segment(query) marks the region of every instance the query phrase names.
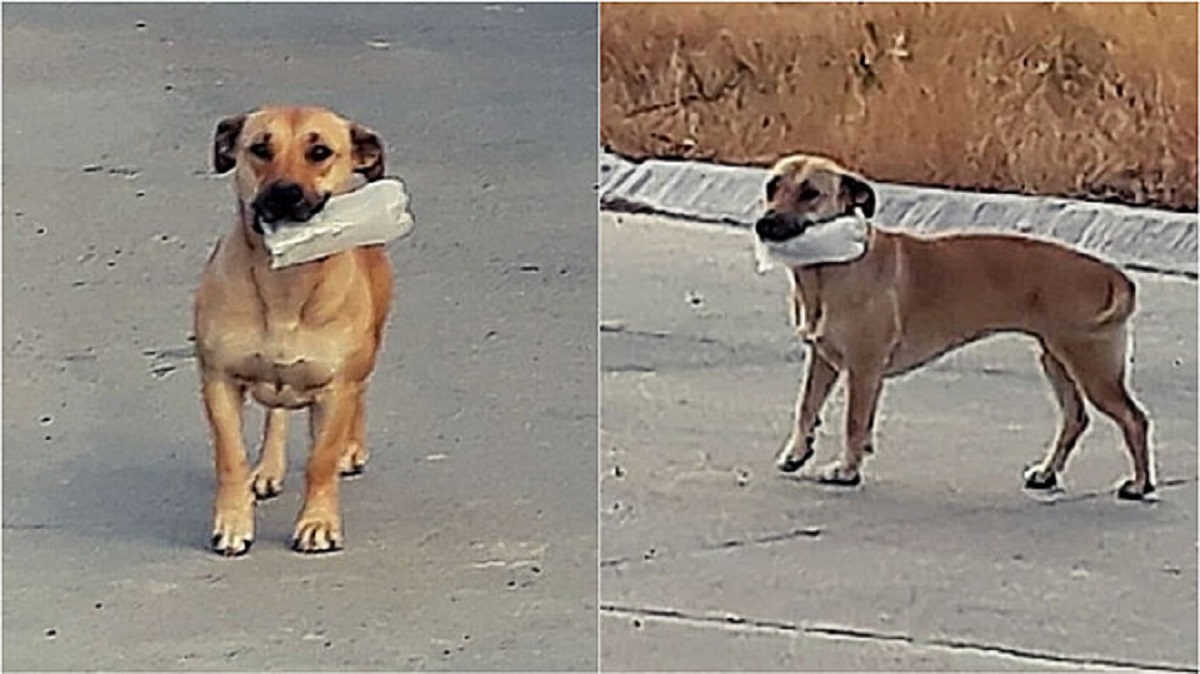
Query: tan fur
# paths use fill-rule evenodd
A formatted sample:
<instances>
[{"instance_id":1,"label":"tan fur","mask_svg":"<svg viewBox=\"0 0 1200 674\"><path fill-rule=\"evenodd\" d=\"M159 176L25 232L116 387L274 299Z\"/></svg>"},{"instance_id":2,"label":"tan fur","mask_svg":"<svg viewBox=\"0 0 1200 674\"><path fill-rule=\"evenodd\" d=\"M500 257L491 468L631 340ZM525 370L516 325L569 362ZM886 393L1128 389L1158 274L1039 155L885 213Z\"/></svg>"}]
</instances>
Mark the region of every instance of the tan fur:
<instances>
[{"instance_id":1,"label":"tan fur","mask_svg":"<svg viewBox=\"0 0 1200 674\"><path fill-rule=\"evenodd\" d=\"M1059 437L1043 461L1027 473L1027 487L1051 487L1088 420L1081 401L1084 396L1122 428L1133 466L1134 477L1121 488L1122 497L1139 498L1153 490L1145 416L1125 388L1127 322L1134 309L1135 294L1132 282L1115 267L1057 244L1015 236L956 234L928 238L872 227L867 254L854 262L793 269L793 313L803 338L812 345L810 366L797 406L795 431L779 457L780 469L795 470L812 455L812 440L821 406L840 375L845 375L848 388L845 447L842 458L822 471L821 478L832 483L857 484L863 454L871 450L871 431L883 378L913 370L952 349L997 332L1020 332L1037 338L1043 349L1042 363L1064 415ZM822 220L849 212L858 196L844 188L843 176L861 182L859 177L822 157L794 156L780 161L774 169L776 191L766 205L770 211Z\"/></svg>"},{"instance_id":2,"label":"tan fur","mask_svg":"<svg viewBox=\"0 0 1200 674\"><path fill-rule=\"evenodd\" d=\"M358 248L315 261L273 271L260 234L254 231L251 204L259 193L281 179L295 182L314 200L352 190L356 172L380 176L383 165L382 149L372 133L321 108L269 108L223 121L214 143L218 170L233 161L239 218L219 242L204 270L195 301L195 335L204 401L214 440L217 477L213 545L217 552L233 556L247 552L254 537L254 499L277 495L285 474L286 409L309 408L312 448L307 467L304 501L292 542L299 552L320 552L341 547L342 531L338 494L339 472L358 471L365 464L364 402L367 379L373 370L391 300L393 271L382 246ZM242 412L246 393L269 409L259 463L250 470L242 437ZM268 161L251 155L247 148L267 137L274 154ZM334 151L330 159L318 163L306 154L318 142Z\"/></svg>"}]
</instances>

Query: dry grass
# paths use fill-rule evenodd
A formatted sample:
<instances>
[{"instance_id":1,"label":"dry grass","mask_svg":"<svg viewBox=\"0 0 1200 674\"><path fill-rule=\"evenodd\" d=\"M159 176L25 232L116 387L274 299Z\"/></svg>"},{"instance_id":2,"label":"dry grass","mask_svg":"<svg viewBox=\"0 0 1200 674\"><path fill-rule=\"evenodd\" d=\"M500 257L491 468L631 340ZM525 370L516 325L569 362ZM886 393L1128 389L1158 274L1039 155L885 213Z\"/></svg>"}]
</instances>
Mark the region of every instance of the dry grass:
<instances>
[{"instance_id":1,"label":"dry grass","mask_svg":"<svg viewBox=\"0 0 1200 674\"><path fill-rule=\"evenodd\" d=\"M1189 210L1197 207L1197 8L1195 4L999 4L844 4L664 5L604 4L601 17L601 135L606 146L627 157L685 157L764 166L783 154L800 151L829 154L877 179L974 189L1058 195Z\"/></svg>"}]
</instances>

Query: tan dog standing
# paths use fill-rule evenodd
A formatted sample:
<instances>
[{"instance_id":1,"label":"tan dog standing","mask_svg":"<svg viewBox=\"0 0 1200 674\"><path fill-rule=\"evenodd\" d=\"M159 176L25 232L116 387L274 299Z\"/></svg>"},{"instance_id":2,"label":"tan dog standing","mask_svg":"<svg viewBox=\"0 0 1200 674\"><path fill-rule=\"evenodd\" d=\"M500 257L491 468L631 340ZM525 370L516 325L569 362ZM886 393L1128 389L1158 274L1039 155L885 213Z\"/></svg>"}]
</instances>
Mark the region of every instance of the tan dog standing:
<instances>
[{"instance_id":1,"label":"tan dog standing","mask_svg":"<svg viewBox=\"0 0 1200 674\"><path fill-rule=\"evenodd\" d=\"M857 485L864 453L869 452L878 397L884 378L916 369L948 351L997 332L1020 332L1036 338L1042 347L1041 362L1063 414L1056 442L1041 462L1025 471L1025 486L1032 489L1051 489L1088 421L1083 397L1121 426L1134 474L1117 489L1121 499L1140 499L1155 490L1148 446L1148 419L1125 389L1127 322L1134 309L1134 284L1117 268L1057 244L1015 236L958 234L926 238L870 227L865 255L850 262L792 268L794 317L804 339L811 344L810 363L797 405L795 430L778 457L777 468L788 473L798 470L813 454L812 443L821 408L837 379L844 374L847 382L845 445L841 458L820 471L819 480L832 484ZM760 241L777 244L800 237L806 229L858 211L870 218L875 212L875 193L866 181L828 159L798 155L778 161L766 189L767 212L754 226Z\"/></svg>"},{"instance_id":2,"label":"tan dog standing","mask_svg":"<svg viewBox=\"0 0 1200 674\"><path fill-rule=\"evenodd\" d=\"M329 197L351 191L358 175L374 181L384 173L384 149L375 133L322 108L279 106L221 120L214 138L214 168L221 173L234 169L238 219L208 260L195 301L195 333L203 397L214 440L217 483L212 548L230 557L248 552L255 535L255 501L278 495L284 478L287 410L309 407L312 447L307 466L304 500L291 543L298 552L321 552L339 549L343 541L339 499L339 475L360 472L366 463L364 416L367 379L373 369L391 300L393 272L382 246L361 247L295 266L272 270L262 236L263 228L281 220L306 221L320 211ZM243 439L243 404L247 393L268 409L259 463L250 470Z\"/></svg>"}]
</instances>

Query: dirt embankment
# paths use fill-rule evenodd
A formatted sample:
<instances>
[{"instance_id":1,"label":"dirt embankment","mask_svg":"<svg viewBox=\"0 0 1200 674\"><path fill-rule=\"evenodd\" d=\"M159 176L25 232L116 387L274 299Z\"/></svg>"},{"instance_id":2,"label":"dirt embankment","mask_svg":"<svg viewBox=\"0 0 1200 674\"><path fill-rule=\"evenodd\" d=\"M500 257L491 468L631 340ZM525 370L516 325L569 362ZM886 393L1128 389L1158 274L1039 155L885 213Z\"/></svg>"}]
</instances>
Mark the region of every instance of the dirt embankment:
<instances>
[{"instance_id":1,"label":"dirt embankment","mask_svg":"<svg viewBox=\"0 0 1200 674\"><path fill-rule=\"evenodd\" d=\"M1197 8L1195 4L1078 4L1036 5L961 4L603 5L601 13L601 137L607 148L631 158L676 157L765 166L784 154L801 151L830 155L878 180L984 190L1056 195L1186 210L1197 208Z\"/></svg>"}]
</instances>

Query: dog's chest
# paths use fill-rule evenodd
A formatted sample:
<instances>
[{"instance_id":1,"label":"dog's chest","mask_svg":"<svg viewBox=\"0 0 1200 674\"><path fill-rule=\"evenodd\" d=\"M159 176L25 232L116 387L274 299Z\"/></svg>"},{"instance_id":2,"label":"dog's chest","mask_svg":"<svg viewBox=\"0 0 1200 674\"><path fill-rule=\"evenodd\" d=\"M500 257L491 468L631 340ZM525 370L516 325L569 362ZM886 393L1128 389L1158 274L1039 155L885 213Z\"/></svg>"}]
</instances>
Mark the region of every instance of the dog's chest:
<instances>
[{"instance_id":1,"label":"dog's chest","mask_svg":"<svg viewBox=\"0 0 1200 674\"><path fill-rule=\"evenodd\" d=\"M884 368L891 368L903 335L899 321L897 298L890 288L876 284L869 286L860 285L845 277L844 270L820 272L813 270L797 271L793 278L792 312L798 335L824 359L840 370L850 366L849 360L864 357L887 359Z\"/></svg>"},{"instance_id":2,"label":"dog's chest","mask_svg":"<svg viewBox=\"0 0 1200 674\"><path fill-rule=\"evenodd\" d=\"M218 366L240 383L262 404L273 407L302 407L312 403L319 391L330 383L342 366L344 358L336 346L337 339L326 331L309 330L302 327L275 327L269 330L255 330L243 328L222 333L215 343L209 345Z\"/></svg>"}]
</instances>

